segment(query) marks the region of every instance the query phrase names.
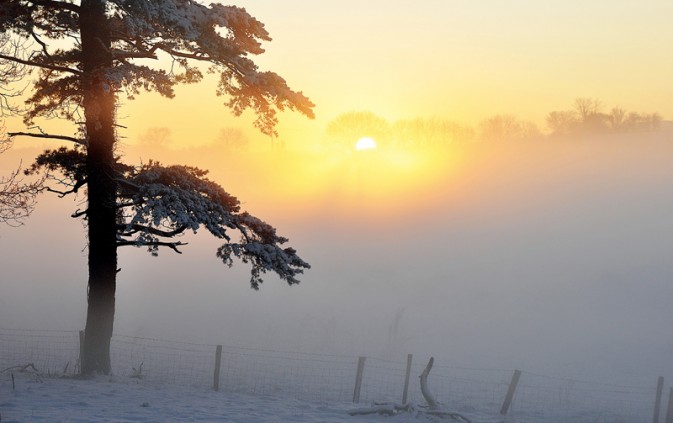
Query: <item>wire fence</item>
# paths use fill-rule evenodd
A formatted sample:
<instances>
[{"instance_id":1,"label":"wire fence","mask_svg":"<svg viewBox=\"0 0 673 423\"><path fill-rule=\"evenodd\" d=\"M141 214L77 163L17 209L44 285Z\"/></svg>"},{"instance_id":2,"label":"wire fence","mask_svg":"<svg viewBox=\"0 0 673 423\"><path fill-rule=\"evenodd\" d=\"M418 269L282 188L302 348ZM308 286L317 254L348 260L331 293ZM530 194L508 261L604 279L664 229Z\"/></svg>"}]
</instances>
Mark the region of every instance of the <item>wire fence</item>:
<instances>
[{"instance_id":1,"label":"wire fence","mask_svg":"<svg viewBox=\"0 0 673 423\"><path fill-rule=\"evenodd\" d=\"M150 383L187 385L203 389L213 389L216 378L220 391L267 395L326 403L354 401L358 356L336 355L237 347L190 343L120 335L112 337L111 354L114 374L146 380ZM656 397L656 383L649 387L615 385L569 378L554 377L523 371L506 414L507 421L526 422L543 422L561 418L565 421L609 422L613 423L651 421ZM513 370L465 368L446 365L436 360L429 377L429 385L437 400L448 409L471 416L499 416L507 391L511 387ZM79 331L17 330L0 328L0 372L32 363L42 374L74 375L79 373L80 336ZM363 369L359 393L359 403L369 403L383 401L401 403L407 370L407 360L389 360L367 357ZM417 359L412 362L407 397L409 403L424 404L418 378L427 364ZM216 353L221 350L221 366L216 373Z\"/></svg>"}]
</instances>

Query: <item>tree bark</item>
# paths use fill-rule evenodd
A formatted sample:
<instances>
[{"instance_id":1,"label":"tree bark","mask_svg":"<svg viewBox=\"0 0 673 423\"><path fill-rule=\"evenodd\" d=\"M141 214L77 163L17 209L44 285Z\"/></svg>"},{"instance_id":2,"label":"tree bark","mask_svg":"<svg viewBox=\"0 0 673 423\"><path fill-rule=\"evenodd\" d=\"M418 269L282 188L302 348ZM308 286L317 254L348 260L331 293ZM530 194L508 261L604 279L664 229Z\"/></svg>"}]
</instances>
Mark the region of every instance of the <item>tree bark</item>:
<instances>
[{"instance_id":1,"label":"tree bark","mask_svg":"<svg viewBox=\"0 0 673 423\"><path fill-rule=\"evenodd\" d=\"M117 186L114 177L114 159L113 152L115 141L114 123L115 101L114 91L107 78L107 72L112 66L110 33L105 14L105 2L101 0L82 0L80 12L80 26L82 46L82 85L86 135L88 140L86 170L88 182L87 186L88 206L87 218L88 224L88 264L89 268L87 321L81 367L83 374L109 374L111 370L110 347L114 319L117 263L116 240L116 214L115 207Z\"/></svg>"}]
</instances>

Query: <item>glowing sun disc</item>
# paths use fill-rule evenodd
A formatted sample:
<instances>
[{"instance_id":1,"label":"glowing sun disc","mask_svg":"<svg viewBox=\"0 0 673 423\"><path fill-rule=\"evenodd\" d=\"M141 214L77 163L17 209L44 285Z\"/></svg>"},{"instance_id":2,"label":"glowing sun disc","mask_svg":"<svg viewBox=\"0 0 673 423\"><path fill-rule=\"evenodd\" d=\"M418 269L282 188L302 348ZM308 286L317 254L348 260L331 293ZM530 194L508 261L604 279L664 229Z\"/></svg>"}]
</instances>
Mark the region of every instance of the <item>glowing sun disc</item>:
<instances>
[{"instance_id":1,"label":"glowing sun disc","mask_svg":"<svg viewBox=\"0 0 673 423\"><path fill-rule=\"evenodd\" d=\"M369 137L364 137L360 139L359 139L355 145L356 150L360 151L374 149L377 147L376 141L373 138Z\"/></svg>"}]
</instances>

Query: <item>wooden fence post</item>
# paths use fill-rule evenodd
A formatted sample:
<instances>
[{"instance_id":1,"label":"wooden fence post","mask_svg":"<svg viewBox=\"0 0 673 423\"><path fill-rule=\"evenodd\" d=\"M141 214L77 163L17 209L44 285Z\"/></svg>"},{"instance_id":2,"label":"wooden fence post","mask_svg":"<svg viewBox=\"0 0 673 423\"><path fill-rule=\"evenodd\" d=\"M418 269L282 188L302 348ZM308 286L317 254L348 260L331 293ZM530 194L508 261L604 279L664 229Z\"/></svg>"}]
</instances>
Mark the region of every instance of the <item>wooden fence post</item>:
<instances>
[{"instance_id":1,"label":"wooden fence post","mask_svg":"<svg viewBox=\"0 0 673 423\"><path fill-rule=\"evenodd\" d=\"M659 419L661 407L661 400L663 389L664 381L664 377L660 376L659 378L658 376L656 395L654 408L653 423L659 423Z\"/></svg>"},{"instance_id":2,"label":"wooden fence post","mask_svg":"<svg viewBox=\"0 0 673 423\"><path fill-rule=\"evenodd\" d=\"M358 362L354 392L353 397L353 402L358 403L360 399L360 393L363 376L364 368L366 357L358 357Z\"/></svg>"},{"instance_id":3,"label":"wooden fence post","mask_svg":"<svg viewBox=\"0 0 673 423\"><path fill-rule=\"evenodd\" d=\"M219 391L220 373L221 363L222 345L217 345L216 349L215 364L215 368L213 378L213 388L215 391Z\"/></svg>"},{"instance_id":4,"label":"wooden fence post","mask_svg":"<svg viewBox=\"0 0 673 423\"><path fill-rule=\"evenodd\" d=\"M83 363L84 353L84 339L85 333L82 329L79 332L79 360L80 374L82 374L82 370L84 367Z\"/></svg>"},{"instance_id":5,"label":"wooden fence post","mask_svg":"<svg viewBox=\"0 0 673 423\"><path fill-rule=\"evenodd\" d=\"M667 407L667 411L665 419L665 423L673 423L673 388L670 388L668 405Z\"/></svg>"},{"instance_id":6,"label":"wooden fence post","mask_svg":"<svg viewBox=\"0 0 673 423\"><path fill-rule=\"evenodd\" d=\"M411 368L413 355L408 353L407 358L407 362L405 379L403 393L402 405L407 404L408 394L408 390L410 379Z\"/></svg>"},{"instance_id":7,"label":"wooden fence post","mask_svg":"<svg viewBox=\"0 0 673 423\"><path fill-rule=\"evenodd\" d=\"M510 384L503 404L500 411L500 415L506 415L513 399L513 397L521 375L521 370L515 370Z\"/></svg>"}]
</instances>

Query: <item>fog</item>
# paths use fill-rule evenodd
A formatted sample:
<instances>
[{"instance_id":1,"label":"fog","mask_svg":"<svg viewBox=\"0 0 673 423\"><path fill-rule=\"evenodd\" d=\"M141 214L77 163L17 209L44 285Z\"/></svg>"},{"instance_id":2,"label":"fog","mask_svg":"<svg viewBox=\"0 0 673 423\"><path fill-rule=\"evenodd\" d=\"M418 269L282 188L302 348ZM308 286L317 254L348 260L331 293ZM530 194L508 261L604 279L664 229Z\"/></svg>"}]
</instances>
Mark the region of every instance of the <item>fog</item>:
<instances>
[{"instance_id":1,"label":"fog","mask_svg":"<svg viewBox=\"0 0 673 423\"><path fill-rule=\"evenodd\" d=\"M247 265L238 262L229 270L214 255L220 243L204 234L185 236L184 254L162 251L157 259L136 248L120 249L115 332L120 334L229 345L354 354L400 359L408 353L435 355L455 365L519 369L557 374L592 374L601 379L653 382L657 375L672 376L673 344L671 333L673 294L673 140L670 131L651 134L619 135L596 138L460 145L443 152L461 157L418 185L392 189L384 205L366 190L367 172L359 173L362 190L354 193L325 183L295 196L272 175L251 164L226 166L218 154L191 158L197 164L214 169L212 176L242 200L244 207L273 224L312 266L298 286L287 286L270 273L258 293L250 289ZM76 201L43 194L35 214L21 228L0 227L1 282L0 287L0 327L38 329L82 329L84 324L86 305L86 243L82 223L68 216L81 205ZM3 172L15 165L31 151L15 149L3 155ZM284 151L282 164L271 168L291 174L293 159L306 160L306 155ZM130 160L136 152L130 147L126 153ZM332 178L345 177L339 168Z\"/></svg>"}]
</instances>

